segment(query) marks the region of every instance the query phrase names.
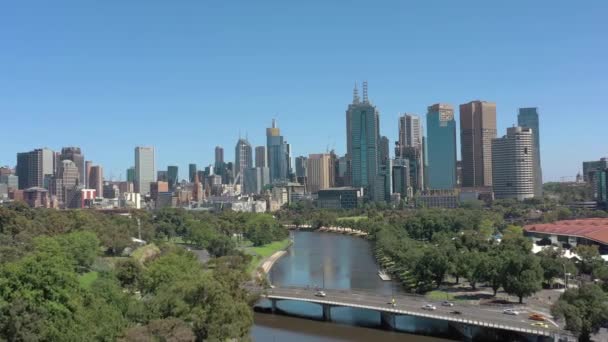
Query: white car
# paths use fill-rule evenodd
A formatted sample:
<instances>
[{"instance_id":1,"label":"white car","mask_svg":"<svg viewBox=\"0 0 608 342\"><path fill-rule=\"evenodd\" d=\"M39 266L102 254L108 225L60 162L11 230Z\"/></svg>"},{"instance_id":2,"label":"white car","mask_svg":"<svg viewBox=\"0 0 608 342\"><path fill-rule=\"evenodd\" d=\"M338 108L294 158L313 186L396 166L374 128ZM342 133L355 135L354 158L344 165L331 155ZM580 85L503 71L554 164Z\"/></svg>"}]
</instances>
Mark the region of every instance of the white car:
<instances>
[{"instance_id":1,"label":"white car","mask_svg":"<svg viewBox=\"0 0 608 342\"><path fill-rule=\"evenodd\" d=\"M436 306L435 306L431 304L427 304L423 306L422 309L426 310L430 310L431 311L436 310Z\"/></svg>"},{"instance_id":2,"label":"white car","mask_svg":"<svg viewBox=\"0 0 608 342\"><path fill-rule=\"evenodd\" d=\"M443 303L442 301L442 306L453 307L454 305L454 303L453 302L445 301Z\"/></svg>"},{"instance_id":3,"label":"white car","mask_svg":"<svg viewBox=\"0 0 608 342\"><path fill-rule=\"evenodd\" d=\"M326 297L326 293L323 291L317 291L315 294L315 296L320 297Z\"/></svg>"},{"instance_id":4,"label":"white car","mask_svg":"<svg viewBox=\"0 0 608 342\"><path fill-rule=\"evenodd\" d=\"M505 309L503 312L503 314L512 315L519 315L519 312L517 310L513 309Z\"/></svg>"}]
</instances>

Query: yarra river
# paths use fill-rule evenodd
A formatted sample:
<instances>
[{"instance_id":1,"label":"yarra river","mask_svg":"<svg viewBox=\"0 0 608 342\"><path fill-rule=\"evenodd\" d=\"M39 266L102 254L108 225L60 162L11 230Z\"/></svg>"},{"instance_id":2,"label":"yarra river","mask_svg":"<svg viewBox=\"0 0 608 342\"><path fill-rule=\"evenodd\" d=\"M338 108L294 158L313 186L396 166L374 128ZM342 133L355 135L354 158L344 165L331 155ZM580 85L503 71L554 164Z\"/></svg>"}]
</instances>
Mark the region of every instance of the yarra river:
<instances>
[{"instance_id":1,"label":"yarra river","mask_svg":"<svg viewBox=\"0 0 608 342\"><path fill-rule=\"evenodd\" d=\"M292 235L294 242L285 255L275 263L269 275L273 286L323 287L333 289L355 289L370 290L386 295L389 302L392 292L399 290L395 283L381 280L377 273L378 267L374 258L371 243L364 239L347 235L317 232L295 231ZM255 342L276 341L298 342L303 341L410 341L449 341L443 338L422 336L428 334L450 338L458 338L458 336L450 336L447 325L440 322L426 321L412 317L398 316L396 321L399 332L391 332L380 329L379 313L367 310L346 308L335 308L332 312L332 323L297 317L256 312L254 317L255 323L251 334ZM288 301L279 301L278 308L296 316L321 317L322 308L317 304ZM270 304L262 300L260 307L267 308Z\"/></svg>"}]
</instances>

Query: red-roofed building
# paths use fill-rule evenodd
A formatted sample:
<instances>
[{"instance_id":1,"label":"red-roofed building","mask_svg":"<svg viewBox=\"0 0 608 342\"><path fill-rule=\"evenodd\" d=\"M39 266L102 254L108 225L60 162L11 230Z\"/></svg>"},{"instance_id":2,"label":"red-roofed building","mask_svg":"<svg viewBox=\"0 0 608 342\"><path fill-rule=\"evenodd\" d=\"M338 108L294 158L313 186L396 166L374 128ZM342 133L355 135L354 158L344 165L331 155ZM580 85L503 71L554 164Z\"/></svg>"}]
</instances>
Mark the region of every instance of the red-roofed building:
<instances>
[{"instance_id":1,"label":"red-roofed building","mask_svg":"<svg viewBox=\"0 0 608 342\"><path fill-rule=\"evenodd\" d=\"M580 244L585 245L598 245L601 254L608 254L608 218L590 218L588 219L582 219L558 221L552 223L532 224L524 226L525 234L537 242L544 238L548 238L552 244L562 247L573 247Z\"/></svg>"}]
</instances>

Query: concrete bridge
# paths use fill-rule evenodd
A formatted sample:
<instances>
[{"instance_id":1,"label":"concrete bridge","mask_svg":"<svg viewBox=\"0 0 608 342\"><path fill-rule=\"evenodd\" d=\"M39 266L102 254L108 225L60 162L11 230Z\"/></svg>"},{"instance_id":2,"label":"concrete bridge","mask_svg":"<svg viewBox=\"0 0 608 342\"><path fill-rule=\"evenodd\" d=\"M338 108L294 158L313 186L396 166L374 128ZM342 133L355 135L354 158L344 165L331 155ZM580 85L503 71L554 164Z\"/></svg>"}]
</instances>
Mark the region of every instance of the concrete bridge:
<instances>
[{"instance_id":1,"label":"concrete bridge","mask_svg":"<svg viewBox=\"0 0 608 342\"><path fill-rule=\"evenodd\" d=\"M277 301L286 300L315 303L321 305L323 309L323 320L331 321L331 307L346 307L364 309L379 312L382 326L387 329L396 329L396 316L404 315L444 321L461 333L466 340L470 340L475 336L472 328L476 327L514 332L524 335L536 337L540 341L577 341L574 337L551 322L547 322L549 329L533 326L534 321L528 319L528 313L523 312L516 316L503 314L504 307L484 306L455 303L454 307L442 306L440 302L429 301L424 296L395 294L396 306L390 305L391 297L370 292L347 290L324 290L326 297L315 296L316 290L308 288L285 287L268 289L262 296L270 300L273 312L277 311ZM436 306L436 310L429 311L421 308L426 304L432 304ZM453 314L457 310L461 314Z\"/></svg>"},{"instance_id":2,"label":"concrete bridge","mask_svg":"<svg viewBox=\"0 0 608 342\"><path fill-rule=\"evenodd\" d=\"M362 237L368 235L368 233L360 230L349 228L333 226L331 227L320 227L315 231L326 232L331 232L350 235L358 236ZM290 230L315 230L311 225L298 225L300 226L292 225L284 225L284 227Z\"/></svg>"}]
</instances>

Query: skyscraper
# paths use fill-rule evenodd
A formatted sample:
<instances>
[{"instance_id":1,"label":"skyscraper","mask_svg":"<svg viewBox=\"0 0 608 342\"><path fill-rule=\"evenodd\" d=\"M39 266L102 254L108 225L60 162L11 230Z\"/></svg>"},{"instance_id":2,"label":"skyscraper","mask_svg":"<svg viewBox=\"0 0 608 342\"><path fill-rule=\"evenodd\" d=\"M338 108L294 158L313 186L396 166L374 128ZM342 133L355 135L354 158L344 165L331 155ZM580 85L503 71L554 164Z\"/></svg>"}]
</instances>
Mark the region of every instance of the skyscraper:
<instances>
[{"instance_id":1,"label":"skyscraper","mask_svg":"<svg viewBox=\"0 0 608 342\"><path fill-rule=\"evenodd\" d=\"M127 168L126 174L127 182L130 182L135 183L135 168L134 166Z\"/></svg>"},{"instance_id":2,"label":"skyscraper","mask_svg":"<svg viewBox=\"0 0 608 342\"><path fill-rule=\"evenodd\" d=\"M168 166L167 171L167 179L169 186L169 190L174 190L176 187L179 180L178 177L178 166Z\"/></svg>"},{"instance_id":3,"label":"skyscraper","mask_svg":"<svg viewBox=\"0 0 608 342\"><path fill-rule=\"evenodd\" d=\"M234 175L235 177L240 174L241 185L244 179L244 171L249 168L252 168L253 164L252 153L252 148L250 143L245 139L238 139L235 149L235 168Z\"/></svg>"},{"instance_id":4,"label":"skyscraper","mask_svg":"<svg viewBox=\"0 0 608 342\"><path fill-rule=\"evenodd\" d=\"M513 198L521 201L525 199L534 197L534 160L533 137L532 129L520 127L511 127L507 129L507 135L501 138L494 139L492 143L493 179L493 186L494 194L497 199Z\"/></svg>"},{"instance_id":5,"label":"skyscraper","mask_svg":"<svg viewBox=\"0 0 608 342\"><path fill-rule=\"evenodd\" d=\"M520 108L518 115L518 126L525 127L532 129L534 149L535 177L535 197L542 197L543 190L542 172L540 150L540 138L539 121L538 108L534 107L528 108Z\"/></svg>"},{"instance_id":6,"label":"skyscraper","mask_svg":"<svg viewBox=\"0 0 608 342\"><path fill-rule=\"evenodd\" d=\"M380 147L379 156L379 161L380 165L385 165L390 158L389 143L389 139L385 136L381 136L380 140L379 149Z\"/></svg>"},{"instance_id":7,"label":"skyscraper","mask_svg":"<svg viewBox=\"0 0 608 342\"><path fill-rule=\"evenodd\" d=\"M243 193L248 194L260 194L264 188L264 186L270 183L269 174L269 169L266 167L255 167L246 169L244 175L245 179Z\"/></svg>"},{"instance_id":8,"label":"skyscraper","mask_svg":"<svg viewBox=\"0 0 608 342\"><path fill-rule=\"evenodd\" d=\"M195 181L197 170L197 165L193 163L192 163L190 164L189 165L189 180L191 183L195 183Z\"/></svg>"},{"instance_id":9,"label":"skyscraper","mask_svg":"<svg viewBox=\"0 0 608 342\"><path fill-rule=\"evenodd\" d=\"M45 187L44 181L45 177L54 175L55 166L55 154L52 150L45 148L41 148L29 152L17 153L17 159L16 174L18 178L19 189L26 189L32 187Z\"/></svg>"},{"instance_id":10,"label":"skyscraper","mask_svg":"<svg viewBox=\"0 0 608 342\"><path fill-rule=\"evenodd\" d=\"M255 167L267 167L267 158L266 147L264 146L256 146L255 149Z\"/></svg>"},{"instance_id":11,"label":"skyscraper","mask_svg":"<svg viewBox=\"0 0 608 342\"><path fill-rule=\"evenodd\" d=\"M428 107L427 119L428 173L428 183L427 187L430 189L452 189L456 187L456 124L454 118L454 112L451 105L438 103Z\"/></svg>"},{"instance_id":12,"label":"skyscraper","mask_svg":"<svg viewBox=\"0 0 608 342\"><path fill-rule=\"evenodd\" d=\"M284 137L280 135L280 129L276 126L276 122L273 118L271 127L266 129L267 143L267 161L270 172L270 178L272 183L279 181L284 181L288 179L289 165L288 161L289 155L287 144L284 140Z\"/></svg>"},{"instance_id":13,"label":"skyscraper","mask_svg":"<svg viewBox=\"0 0 608 342\"><path fill-rule=\"evenodd\" d=\"M103 197L103 168L98 165L94 165L90 167L88 183L88 189L96 189L96 197Z\"/></svg>"},{"instance_id":14,"label":"skyscraper","mask_svg":"<svg viewBox=\"0 0 608 342\"><path fill-rule=\"evenodd\" d=\"M306 177L307 173L307 157L305 156L299 156L295 158L295 170L296 176L297 178Z\"/></svg>"},{"instance_id":15,"label":"skyscraper","mask_svg":"<svg viewBox=\"0 0 608 342\"><path fill-rule=\"evenodd\" d=\"M217 168L223 167L222 166L224 162L224 149L220 146L216 146L215 149L215 162L214 166Z\"/></svg>"},{"instance_id":16,"label":"skyscraper","mask_svg":"<svg viewBox=\"0 0 608 342\"><path fill-rule=\"evenodd\" d=\"M331 181L333 170L330 154L311 154L308 156L306 169L307 173L307 188L310 193L316 193L320 190L326 189L332 186Z\"/></svg>"},{"instance_id":17,"label":"skyscraper","mask_svg":"<svg viewBox=\"0 0 608 342\"><path fill-rule=\"evenodd\" d=\"M492 185L492 139L496 138L496 104L491 102L481 101L470 101L472 102L460 105L460 122L461 144L462 170L462 187L479 187Z\"/></svg>"},{"instance_id":18,"label":"skyscraper","mask_svg":"<svg viewBox=\"0 0 608 342\"><path fill-rule=\"evenodd\" d=\"M380 138L379 129L379 115L377 109L368 101L367 86L367 82L363 82L363 98L361 102L356 85L353 92L353 101L348 107L346 113L347 159L348 177L352 186L365 189L366 196L374 200L381 200L378 196L374 196L373 192L376 187L379 171L379 142Z\"/></svg>"},{"instance_id":19,"label":"skyscraper","mask_svg":"<svg viewBox=\"0 0 608 342\"><path fill-rule=\"evenodd\" d=\"M409 147L413 147L420 148L422 143L422 132L420 122L420 117L414 114L405 113L403 116L399 117L399 135L397 147L400 148ZM396 155L399 156L402 154L396 150Z\"/></svg>"},{"instance_id":20,"label":"skyscraper","mask_svg":"<svg viewBox=\"0 0 608 342\"><path fill-rule=\"evenodd\" d=\"M154 181L156 172L155 171L155 162L154 147L135 147L135 191L143 196L150 193L150 183Z\"/></svg>"},{"instance_id":21,"label":"skyscraper","mask_svg":"<svg viewBox=\"0 0 608 342\"><path fill-rule=\"evenodd\" d=\"M85 159L84 155L79 147L65 147L61 149L60 159L61 161L65 160L69 160L73 161L78 169L79 173L79 179L80 183L84 185L87 184L86 174Z\"/></svg>"}]
</instances>

